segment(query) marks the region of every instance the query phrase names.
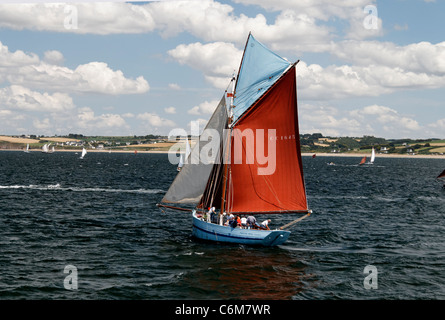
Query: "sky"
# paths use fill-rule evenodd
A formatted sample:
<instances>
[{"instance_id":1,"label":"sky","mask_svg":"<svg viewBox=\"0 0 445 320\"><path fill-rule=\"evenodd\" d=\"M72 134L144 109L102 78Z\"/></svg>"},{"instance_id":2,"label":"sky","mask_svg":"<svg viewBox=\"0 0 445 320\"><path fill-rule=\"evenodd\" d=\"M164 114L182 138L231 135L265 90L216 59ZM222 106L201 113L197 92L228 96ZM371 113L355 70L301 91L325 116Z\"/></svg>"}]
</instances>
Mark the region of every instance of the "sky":
<instances>
[{"instance_id":1,"label":"sky","mask_svg":"<svg viewBox=\"0 0 445 320\"><path fill-rule=\"evenodd\" d=\"M74 133L92 136L165 135L178 127L190 131L191 121L198 121L204 126L223 95L232 75L238 70L247 36L251 31L255 38L275 52L291 61L301 60L297 66L297 87L300 133L321 133L325 136L343 136L358 137L369 135L390 139L413 138L445 138L445 0L389 0L383 1L361 0L336 1L320 0L222 0L123 2L44 3L39 1L2 0L0 4L0 135L66 135Z\"/></svg>"}]
</instances>

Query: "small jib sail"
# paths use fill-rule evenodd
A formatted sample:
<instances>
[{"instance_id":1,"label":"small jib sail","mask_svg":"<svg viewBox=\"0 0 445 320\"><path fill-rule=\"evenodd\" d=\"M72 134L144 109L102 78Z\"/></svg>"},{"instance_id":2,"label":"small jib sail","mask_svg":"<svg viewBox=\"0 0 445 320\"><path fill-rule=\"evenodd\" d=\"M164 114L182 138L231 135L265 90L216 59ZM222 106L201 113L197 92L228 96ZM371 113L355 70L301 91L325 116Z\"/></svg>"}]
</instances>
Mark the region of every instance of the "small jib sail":
<instances>
[{"instance_id":1,"label":"small jib sail","mask_svg":"<svg viewBox=\"0 0 445 320\"><path fill-rule=\"evenodd\" d=\"M368 163L373 164L375 160L375 151L374 146L372 149L370 161L370 162Z\"/></svg>"},{"instance_id":2,"label":"small jib sail","mask_svg":"<svg viewBox=\"0 0 445 320\"><path fill-rule=\"evenodd\" d=\"M82 152L80 159L83 159L84 157L87 153L86 149L84 148L83 147Z\"/></svg>"},{"instance_id":3,"label":"small jib sail","mask_svg":"<svg viewBox=\"0 0 445 320\"><path fill-rule=\"evenodd\" d=\"M233 89L227 96L223 96L185 164L174 180L159 206L169 208L189 210L170 206L174 204L193 204L193 232L196 237L208 240L269 245L276 245L284 242L291 232L283 230L266 231L260 230L249 231L239 228L233 228L204 220L201 215L215 211L220 213L218 221L222 221L224 216L235 215L278 214L303 213L307 214L281 228L287 227L312 213L308 208L300 147L297 105L296 76L296 63L292 63L280 57L268 49L249 34L237 77L232 79L231 85ZM209 150L209 143L219 146L210 160L200 162L199 155ZM208 129L218 133L217 138L208 139Z\"/></svg>"},{"instance_id":4,"label":"small jib sail","mask_svg":"<svg viewBox=\"0 0 445 320\"><path fill-rule=\"evenodd\" d=\"M49 151L49 145L48 144L44 144L42 147L42 152L44 153L48 153Z\"/></svg>"}]
</instances>

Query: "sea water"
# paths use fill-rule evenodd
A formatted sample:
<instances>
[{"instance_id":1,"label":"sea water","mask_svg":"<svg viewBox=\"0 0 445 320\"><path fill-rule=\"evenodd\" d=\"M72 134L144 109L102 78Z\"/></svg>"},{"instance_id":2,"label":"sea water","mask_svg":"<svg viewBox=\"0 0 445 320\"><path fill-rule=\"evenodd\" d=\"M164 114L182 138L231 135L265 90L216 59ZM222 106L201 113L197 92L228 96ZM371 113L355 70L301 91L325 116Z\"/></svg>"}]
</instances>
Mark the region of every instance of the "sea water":
<instances>
[{"instance_id":1,"label":"sea water","mask_svg":"<svg viewBox=\"0 0 445 320\"><path fill-rule=\"evenodd\" d=\"M373 165L358 166L359 157L303 157L303 162L309 207L314 211L310 217L293 226L289 240L281 246L270 248L202 242L191 237L192 223L190 213L158 210L157 206L177 173L175 165L170 164L166 154L88 153L84 159L72 152L58 152L51 154L6 151L0 154L0 299L7 299L252 299L445 299L445 218L445 191L434 179L445 167L445 160L410 158L377 158ZM299 215L271 216L273 229L295 219Z\"/></svg>"}]
</instances>

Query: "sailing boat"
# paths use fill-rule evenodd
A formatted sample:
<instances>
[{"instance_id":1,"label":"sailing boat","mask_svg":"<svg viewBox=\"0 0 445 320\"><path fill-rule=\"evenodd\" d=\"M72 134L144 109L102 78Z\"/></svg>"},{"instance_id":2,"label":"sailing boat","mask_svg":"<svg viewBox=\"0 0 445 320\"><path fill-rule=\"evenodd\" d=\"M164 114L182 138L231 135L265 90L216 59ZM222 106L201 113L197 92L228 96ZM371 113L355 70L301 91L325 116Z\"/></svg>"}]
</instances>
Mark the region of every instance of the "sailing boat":
<instances>
[{"instance_id":1,"label":"sailing boat","mask_svg":"<svg viewBox=\"0 0 445 320\"><path fill-rule=\"evenodd\" d=\"M24 151L25 153L29 153L29 144L27 144L26 149Z\"/></svg>"},{"instance_id":2,"label":"sailing boat","mask_svg":"<svg viewBox=\"0 0 445 320\"><path fill-rule=\"evenodd\" d=\"M372 149L370 161L366 164L373 164L375 160L375 151L374 146Z\"/></svg>"},{"instance_id":3,"label":"sailing boat","mask_svg":"<svg viewBox=\"0 0 445 320\"><path fill-rule=\"evenodd\" d=\"M185 155L183 154L181 154L179 161L178 168L177 166L177 171L181 171L182 167L183 167L185 162L188 158L190 154L191 151L189 141L187 136L186 138L186 148Z\"/></svg>"},{"instance_id":4,"label":"sailing boat","mask_svg":"<svg viewBox=\"0 0 445 320\"><path fill-rule=\"evenodd\" d=\"M84 148L83 147L82 152L80 159L83 159L84 157L87 153L86 149Z\"/></svg>"},{"instance_id":5,"label":"sailing boat","mask_svg":"<svg viewBox=\"0 0 445 320\"><path fill-rule=\"evenodd\" d=\"M42 152L44 153L48 153L49 151L49 145L48 144L44 144L42 148Z\"/></svg>"},{"instance_id":6,"label":"sailing boat","mask_svg":"<svg viewBox=\"0 0 445 320\"><path fill-rule=\"evenodd\" d=\"M291 233L288 229L296 223L309 216L312 211L308 210L301 155L298 122L296 87L296 63L291 63L277 55L260 43L249 33L237 77L233 77L228 89L224 94L191 153L190 158L176 177L158 207L192 212L193 229L192 233L194 237L211 241L270 246L280 245L286 241ZM306 214L276 230L265 230L228 225L223 221L230 216L247 216L261 214L292 214L295 213ZM210 143L217 146L212 161L199 161L199 156L207 151ZM212 138L211 143L205 133L210 131L219 133L219 140ZM168 204L192 204L196 206L192 209L173 206ZM262 158L259 152L267 146ZM217 218L212 221L209 210ZM267 152L268 157L266 162L264 156Z\"/></svg>"},{"instance_id":7,"label":"sailing boat","mask_svg":"<svg viewBox=\"0 0 445 320\"><path fill-rule=\"evenodd\" d=\"M367 156L363 157L359 164L360 165L362 165L366 163L366 161L367 157L365 157Z\"/></svg>"}]
</instances>

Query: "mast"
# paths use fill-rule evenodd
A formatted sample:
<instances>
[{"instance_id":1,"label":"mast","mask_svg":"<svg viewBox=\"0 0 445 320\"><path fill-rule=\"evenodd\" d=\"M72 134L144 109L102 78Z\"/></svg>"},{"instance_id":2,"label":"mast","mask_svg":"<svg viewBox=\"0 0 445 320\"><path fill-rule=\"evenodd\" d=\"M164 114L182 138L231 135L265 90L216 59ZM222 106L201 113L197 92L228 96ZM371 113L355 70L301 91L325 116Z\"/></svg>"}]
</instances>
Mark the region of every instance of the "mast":
<instances>
[{"instance_id":1,"label":"mast","mask_svg":"<svg viewBox=\"0 0 445 320\"><path fill-rule=\"evenodd\" d=\"M231 83L232 86L230 96L228 95L230 98L228 125L229 130L227 130L227 135L223 137L223 150L224 154L223 159L223 167L224 167L222 183L223 183L222 194L221 208L221 212L227 212L226 203L226 197L228 177L228 173L230 169L229 161L230 157L230 151L231 149L230 144L232 133L232 127L234 102L236 82L237 77L236 79L234 75L232 76ZM246 44L247 47L247 41Z\"/></svg>"}]
</instances>

